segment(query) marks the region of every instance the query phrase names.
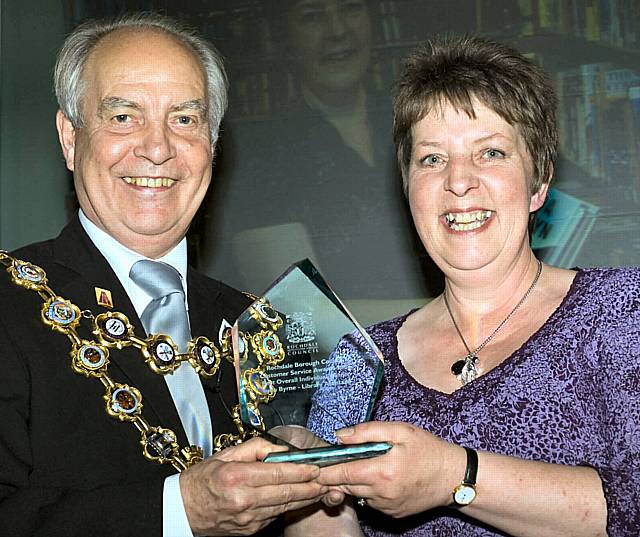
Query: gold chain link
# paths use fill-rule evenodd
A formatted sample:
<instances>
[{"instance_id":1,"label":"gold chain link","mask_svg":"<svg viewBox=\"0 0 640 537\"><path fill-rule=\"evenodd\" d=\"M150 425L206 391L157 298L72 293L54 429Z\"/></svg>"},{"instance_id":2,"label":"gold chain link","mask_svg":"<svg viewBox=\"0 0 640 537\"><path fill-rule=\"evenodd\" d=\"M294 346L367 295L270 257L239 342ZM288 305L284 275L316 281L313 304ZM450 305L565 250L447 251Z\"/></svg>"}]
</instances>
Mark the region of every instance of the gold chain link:
<instances>
[{"instance_id":1,"label":"gold chain link","mask_svg":"<svg viewBox=\"0 0 640 537\"><path fill-rule=\"evenodd\" d=\"M45 324L67 336L71 343L71 367L75 373L100 380L105 390L103 397L107 414L115 419L133 424L139 432L143 455L149 460L164 464L170 464L179 472L204 459L202 447L192 445L180 448L175 434L172 430L158 426L151 426L142 414L142 395L136 387L114 381L108 371L110 349L121 349L131 346L137 348L152 371L162 375L170 374L183 362L188 362L202 378L211 378L217 373L222 357L233 364L233 357L228 327L223 334L220 350L213 342L202 336L190 340L186 353L180 354L176 345L169 336L161 334L140 338L135 335L133 327L125 315L118 312L108 312L95 315L89 310L80 310L75 304L58 295L49 287L46 272L38 265L14 258L6 251L0 250L0 263L5 266L14 283L26 289L37 292L42 299L41 318ZM239 406L232 408L232 417L239 434L222 433L214 437L214 452L242 442L257 433L251 430L247 431L242 425ZM76 329L83 320L91 322L91 331L95 338L90 340L82 339Z\"/></svg>"}]
</instances>

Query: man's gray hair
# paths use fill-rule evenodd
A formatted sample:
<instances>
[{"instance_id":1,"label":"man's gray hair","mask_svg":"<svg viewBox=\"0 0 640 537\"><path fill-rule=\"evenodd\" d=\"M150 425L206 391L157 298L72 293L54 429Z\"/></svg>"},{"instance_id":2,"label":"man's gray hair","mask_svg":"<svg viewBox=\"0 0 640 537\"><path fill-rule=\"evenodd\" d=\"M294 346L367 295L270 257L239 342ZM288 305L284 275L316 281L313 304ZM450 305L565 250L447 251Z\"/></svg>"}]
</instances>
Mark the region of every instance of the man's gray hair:
<instances>
[{"instance_id":1,"label":"man's gray hair","mask_svg":"<svg viewBox=\"0 0 640 537\"><path fill-rule=\"evenodd\" d=\"M82 103L86 82L83 77L85 65L90 54L102 38L117 30L128 29L154 30L164 32L191 51L201 63L206 74L207 96L207 113L212 143L217 140L219 127L227 106L227 80L221 56L212 44L178 21L155 13L135 13L124 15L116 19L108 20L89 21L78 26L66 39L58 55L54 75L55 92L60 109L76 128L83 127Z\"/></svg>"}]
</instances>

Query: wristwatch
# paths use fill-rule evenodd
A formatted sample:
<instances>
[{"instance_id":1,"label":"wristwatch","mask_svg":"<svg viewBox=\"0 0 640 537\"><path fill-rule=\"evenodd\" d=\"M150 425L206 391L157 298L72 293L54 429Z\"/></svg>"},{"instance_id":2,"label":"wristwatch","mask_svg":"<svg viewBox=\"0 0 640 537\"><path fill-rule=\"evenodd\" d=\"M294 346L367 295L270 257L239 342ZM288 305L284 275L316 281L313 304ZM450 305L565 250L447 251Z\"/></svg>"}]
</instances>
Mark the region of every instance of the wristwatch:
<instances>
[{"instance_id":1,"label":"wristwatch","mask_svg":"<svg viewBox=\"0 0 640 537\"><path fill-rule=\"evenodd\" d=\"M466 469L463 480L453 491L452 496L453 500L449 507L457 508L466 506L472 503L475 499L477 495L476 483L478 464L478 459L477 452L473 449L465 447L467 459Z\"/></svg>"}]
</instances>

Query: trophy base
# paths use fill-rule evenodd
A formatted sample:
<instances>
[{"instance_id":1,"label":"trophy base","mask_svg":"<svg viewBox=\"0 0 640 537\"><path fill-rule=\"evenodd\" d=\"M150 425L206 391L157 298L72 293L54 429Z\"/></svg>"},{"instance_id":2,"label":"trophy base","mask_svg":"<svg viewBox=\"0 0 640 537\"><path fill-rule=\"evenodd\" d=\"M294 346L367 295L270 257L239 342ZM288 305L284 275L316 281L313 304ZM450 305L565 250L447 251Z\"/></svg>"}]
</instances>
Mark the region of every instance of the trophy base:
<instances>
[{"instance_id":1,"label":"trophy base","mask_svg":"<svg viewBox=\"0 0 640 537\"><path fill-rule=\"evenodd\" d=\"M269 453L263 460L263 462L276 463L288 462L306 464L310 464L322 467L347 462L374 457L385 454L392 448L392 444L387 442L370 442L360 444L328 446L313 448Z\"/></svg>"}]
</instances>

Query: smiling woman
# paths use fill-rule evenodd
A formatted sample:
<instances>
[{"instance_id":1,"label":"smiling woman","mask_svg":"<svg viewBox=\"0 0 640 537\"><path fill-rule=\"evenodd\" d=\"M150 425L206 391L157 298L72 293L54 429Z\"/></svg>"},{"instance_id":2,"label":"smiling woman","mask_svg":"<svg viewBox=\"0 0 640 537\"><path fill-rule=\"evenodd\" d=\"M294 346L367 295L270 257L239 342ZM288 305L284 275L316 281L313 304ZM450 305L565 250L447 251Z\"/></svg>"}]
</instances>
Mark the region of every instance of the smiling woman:
<instances>
[{"instance_id":1,"label":"smiling woman","mask_svg":"<svg viewBox=\"0 0 640 537\"><path fill-rule=\"evenodd\" d=\"M335 433L343 444L384 441L394 444L390 452L376 459L342 464L322 469L319 481L360 499L360 530L351 504L330 515L321 510L294 519L287 535L429 535L598 536L636 536L640 530L640 509L636 500L640 491L640 436L629 433L629 423L640 423L640 374L637 367L640 314L637 307L639 269L559 269L539 262L531 251L528 233L529 216L542 207L552 175L557 143L554 90L542 71L508 46L475 37L433 39L409 57L394 104L394 132L397 152L415 226L425 247L445 277L445 292L422 308L369 328L369 333L385 356L385 377L373 417L376 421ZM331 417L323 414L310 426L317 434L337 428ZM349 400L331 402L348 409ZM324 395L319 391L316 403L322 407Z\"/></svg>"},{"instance_id":2,"label":"smiling woman","mask_svg":"<svg viewBox=\"0 0 640 537\"><path fill-rule=\"evenodd\" d=\"M413 148L407 176L407 191L412 214L419 235L429 254L445 274L454 269L468 270L479 269L495 261L506 273L520 254L530 259L527 232L529 214L538 210L543 204L548 186L547 181L531 196L532 160L519 128L508 123L495 112L474 98L472 116L448 103L444 102L415 124L412 130Z\"/></svg>"}]
</instances>

